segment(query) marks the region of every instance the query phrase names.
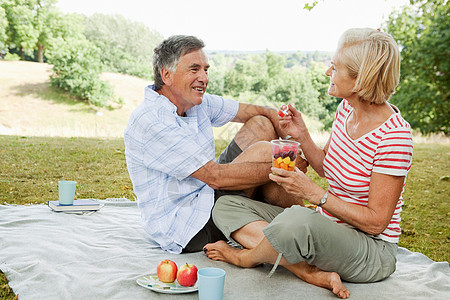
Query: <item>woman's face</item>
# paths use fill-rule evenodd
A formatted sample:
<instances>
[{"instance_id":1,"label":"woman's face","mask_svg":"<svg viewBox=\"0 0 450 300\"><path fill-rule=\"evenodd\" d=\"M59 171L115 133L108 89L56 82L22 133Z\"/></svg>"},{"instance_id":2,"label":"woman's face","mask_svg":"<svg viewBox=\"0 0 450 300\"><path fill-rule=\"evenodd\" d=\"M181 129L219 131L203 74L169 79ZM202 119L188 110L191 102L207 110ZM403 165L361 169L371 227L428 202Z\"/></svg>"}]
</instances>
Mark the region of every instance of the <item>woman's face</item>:
<instances>
[{"instance_id":1,"label":"woman's face","mask_svg":"<svg viewBox=\"0 0 450 300\"><path fill-rule=\"evenodd\" d=\"M347 68L343 66L338 57L338 55L334 55L330 68L324 73L330 77L331 82L328 90L328 94L335 97L347 99L356 94L353 90L356 80L356 78L352 78L349 76Z\"/></svg>"}]
</instances>

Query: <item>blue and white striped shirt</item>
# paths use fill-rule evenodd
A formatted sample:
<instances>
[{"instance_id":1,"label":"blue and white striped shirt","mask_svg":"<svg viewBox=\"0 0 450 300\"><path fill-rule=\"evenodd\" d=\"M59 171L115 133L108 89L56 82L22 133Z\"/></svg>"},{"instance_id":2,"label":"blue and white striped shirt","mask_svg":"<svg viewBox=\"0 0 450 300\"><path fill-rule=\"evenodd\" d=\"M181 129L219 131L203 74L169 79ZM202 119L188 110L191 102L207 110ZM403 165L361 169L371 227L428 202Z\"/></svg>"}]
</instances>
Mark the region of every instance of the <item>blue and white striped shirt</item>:
<instances>
[{"instance_id":1,"label":"blue and white striped shirt","mask_svg":"<svg viewBox=\"0 0 450 300\"><path fill-rule=\"evenodd\" d=\"M202 103L186 111L186 117L180 117L177 113L177 107L164 96L158 94L152 85L145 88L145 98L143 102L132 114L124 135L126 163L141 212L141 217L145 231L160 245L162 249L172 253L179 253L208 221L214 201L214 190L203 182L190 175L208 162L215 159L214 139L212 126L219 127L231 121L237 113L239 106L238 102L213 95L205 94Z\"/></svg>"}]
</instances>

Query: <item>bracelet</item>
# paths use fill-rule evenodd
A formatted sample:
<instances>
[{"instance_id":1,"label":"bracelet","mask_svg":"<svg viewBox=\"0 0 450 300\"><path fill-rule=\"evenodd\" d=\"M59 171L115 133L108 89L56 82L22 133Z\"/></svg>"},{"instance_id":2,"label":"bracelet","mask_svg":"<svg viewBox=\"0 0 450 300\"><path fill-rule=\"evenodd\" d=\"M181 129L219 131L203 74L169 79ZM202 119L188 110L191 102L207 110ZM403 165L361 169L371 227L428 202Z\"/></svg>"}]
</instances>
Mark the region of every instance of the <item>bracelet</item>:
<instances>
[{"instance_id":1,"label":"bracelet","mask_svg":"<svg viewBox=\"0 0 450 300\"><path fill-rule=\"evenodd\" d=\"M322 198L321 198L319 203L318 204L319 208L320 207L327 202L328 193L328 189Z\"/></svg>"}]
</instances>

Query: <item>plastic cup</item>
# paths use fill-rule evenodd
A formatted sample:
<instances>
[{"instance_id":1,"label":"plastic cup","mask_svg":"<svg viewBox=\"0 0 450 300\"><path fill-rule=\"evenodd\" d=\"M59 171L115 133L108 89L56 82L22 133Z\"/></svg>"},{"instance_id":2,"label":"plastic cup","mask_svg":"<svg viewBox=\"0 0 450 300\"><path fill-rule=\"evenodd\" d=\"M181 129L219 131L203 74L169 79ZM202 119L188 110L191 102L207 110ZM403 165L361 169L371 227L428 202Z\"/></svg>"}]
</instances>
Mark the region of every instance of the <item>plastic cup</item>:
<instances>
[{"instance_id":1,"label":"plastic cup","mask_svg":"<svg viewBox=\"0 0 450 300\"><path fill-rule=\"evenodd\" d=\"M76 181L67 181L63 180L58 182L59 202L60 205L73 205L74 200L75 196L76 185Z\"/></svg>"},{"instance_id":2,"label":"plastic cup","mask_svg":"<svg viewBox=\"0 0 450 300\"><path fill-rule=\"evenodd\" d=\"M225 277L226 272L222 269L218 268L203 268L198 271L198 288L199 300L221 300L223 296Z\"/></svg>"},{"instance_id":3,"label":"plastic cup","mask_svg":"<svg viewBox=\"0 0 450 300\"><path fill-rule=\"evenodd\" d=\"M274 167L283 169L288 171L292 171L295 169L295 165L296 159L298 155L298 150L300 145L301 144L295 141L285 140L271 140L272 148L272 166Z\"/></svg>"}]
</instances>

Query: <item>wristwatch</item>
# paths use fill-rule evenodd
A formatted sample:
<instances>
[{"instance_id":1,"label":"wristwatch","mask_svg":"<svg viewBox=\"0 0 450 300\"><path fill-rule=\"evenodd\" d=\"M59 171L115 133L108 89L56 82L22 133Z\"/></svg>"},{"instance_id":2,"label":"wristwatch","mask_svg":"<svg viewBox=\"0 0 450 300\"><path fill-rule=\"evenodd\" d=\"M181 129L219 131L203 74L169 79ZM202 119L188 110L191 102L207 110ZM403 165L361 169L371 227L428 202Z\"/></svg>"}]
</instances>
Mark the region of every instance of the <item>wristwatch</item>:
<instances>
[{"instance_id":1,"label":"wristwatch","mask_svg":"<svg viewBox=\"0 0 450 300\"><path fill-rule=\"evenodd\" d=\"M319 203L318 204L319 208L320 207L324 204L326 203L328 195L328 189L322 198L321 198Z\"/></svg>"}]
</instances>

